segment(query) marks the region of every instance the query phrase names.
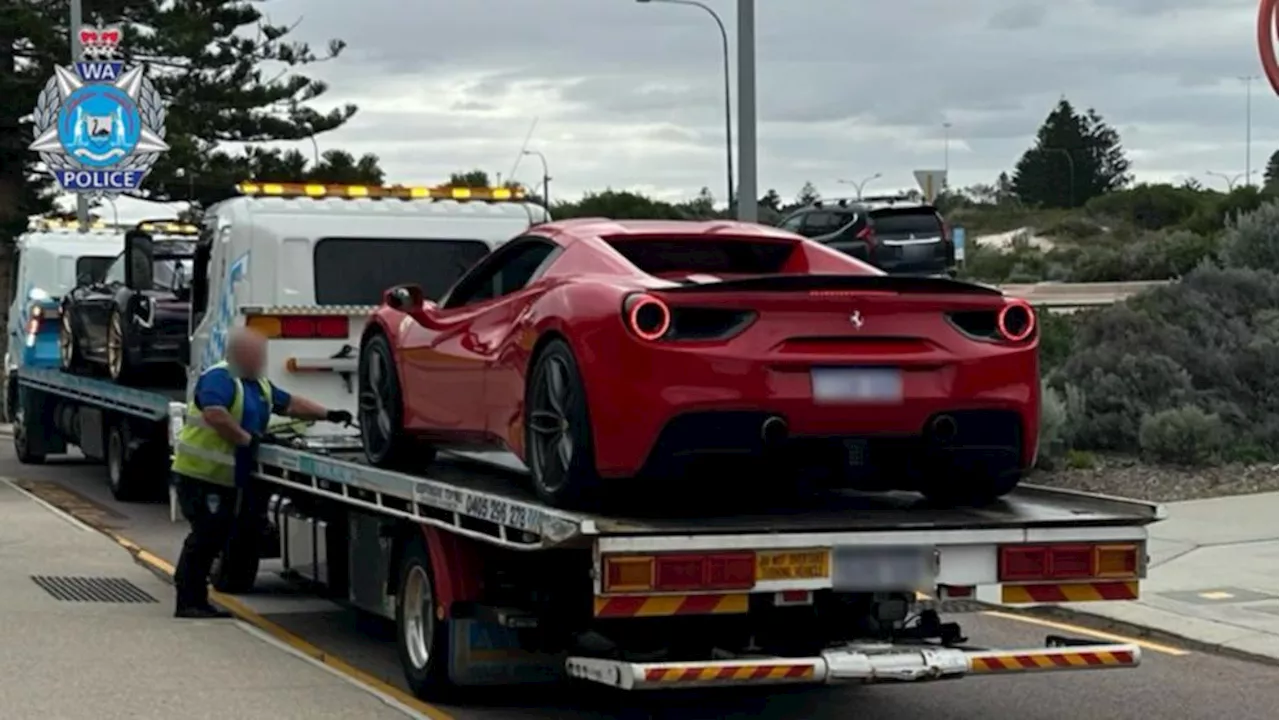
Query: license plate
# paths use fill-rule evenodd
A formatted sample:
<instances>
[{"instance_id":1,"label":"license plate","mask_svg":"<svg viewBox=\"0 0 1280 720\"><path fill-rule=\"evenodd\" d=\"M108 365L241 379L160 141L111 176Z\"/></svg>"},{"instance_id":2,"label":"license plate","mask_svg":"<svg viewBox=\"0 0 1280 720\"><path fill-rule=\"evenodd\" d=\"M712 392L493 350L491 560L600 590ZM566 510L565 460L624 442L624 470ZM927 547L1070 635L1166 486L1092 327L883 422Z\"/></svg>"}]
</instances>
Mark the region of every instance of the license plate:
<instances>
[{"instance_id":1,"label":"license plate","mask_svg":"<svg viewBox=\"0 0 1280 720\"><path fill-rule=\"evenodd\" d=\"M840 402L897 403L902 399L903 385L901 371L896 368L812 368L811 373L812 389L814 401L827 403Z\"/></svg>"},{"instance_id":2,"label":"license plate","mask_svg":"<svg viewBox=\"0 0 1280 720\"><path fill-rule=\"evenodd\" d=\"M757 581L773 581L828 578L830 574L830 552L825 549L803 549L783 551L762 552L757 555Z\"/></svg>"},{"instance_id":3,"label":"license plate","mask_svg":"<svg viewBox=\"0 0 1280 720\"><path fill-rule=\"evenodd\" d=\"M833 549L833 563L832 584L834 590L846 592L931 591L936 583L937 562L935 549L931 547L861 547L839 546Z\"/></svg>"}]
</instances>

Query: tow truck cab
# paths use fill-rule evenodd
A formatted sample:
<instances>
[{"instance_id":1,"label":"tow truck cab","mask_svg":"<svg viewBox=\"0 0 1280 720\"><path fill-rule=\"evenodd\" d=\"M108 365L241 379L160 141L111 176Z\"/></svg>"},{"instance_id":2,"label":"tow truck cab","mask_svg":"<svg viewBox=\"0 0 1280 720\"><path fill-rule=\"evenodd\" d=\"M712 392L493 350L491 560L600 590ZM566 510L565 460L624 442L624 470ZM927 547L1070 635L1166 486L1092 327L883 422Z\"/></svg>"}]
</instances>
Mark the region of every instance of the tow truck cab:
<instances>
[{"instance_id":1,"label":"tow truck cab","mask_svg":"<svg viewBox=\"0 0 1280 720\"><path fill-rule=\"evenodd\" d=\"M406 282L420 283L429 297L439 297L465 270L499 244L550 218L543 206L524 201L520 192L505 188L385 188L291 184L244 184L237 188L239 195L212 206L206 213L195 259L191 329L192 358L188 392L202 371L222 358L229 329L248 324L268 336L269 378L281 386L331 408L356 410L355 379L359 342L366 320L387 287ZM307 432L336 445L359 444L355 431L319 422Z\"/></svg>"},{"instance_id":2,"label":"tow truck cab","mask_svg":"<svg viewBox=\"0 0 1280 720\"><path fill-rule=\"evenodd\" d=\"M76 285L79 278L98 275L123 249L123 232L118 229L96 228L81 234L74 225L42 223L39 228L20 236L16 242L12 280L14 292L8 313L7 346L4 361L4 417L12 417L16 388L13 371L23 367L56 368L59 364L59 303L62 295Z\"/></svg>"}]
</instances>

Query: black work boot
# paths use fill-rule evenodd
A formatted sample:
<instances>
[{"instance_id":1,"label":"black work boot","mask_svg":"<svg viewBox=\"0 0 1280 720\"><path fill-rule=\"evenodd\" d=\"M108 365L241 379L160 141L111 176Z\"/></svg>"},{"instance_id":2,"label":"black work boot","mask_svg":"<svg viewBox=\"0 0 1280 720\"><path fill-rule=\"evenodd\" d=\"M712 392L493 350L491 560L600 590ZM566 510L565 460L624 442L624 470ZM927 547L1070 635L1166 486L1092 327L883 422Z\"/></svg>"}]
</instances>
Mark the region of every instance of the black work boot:
<instances>
[{"instance_id":1,"label":"black work boot","mask_svg":"<svg viewBox=\"0 0 1280 720\"><path fill-rule=\"evenodd\" d=\"M173 615L177 618L188 619L224 619L234 617L231 613L214 607L208 604L182 607L178 607Z\"/></svg>"}]
</instances>

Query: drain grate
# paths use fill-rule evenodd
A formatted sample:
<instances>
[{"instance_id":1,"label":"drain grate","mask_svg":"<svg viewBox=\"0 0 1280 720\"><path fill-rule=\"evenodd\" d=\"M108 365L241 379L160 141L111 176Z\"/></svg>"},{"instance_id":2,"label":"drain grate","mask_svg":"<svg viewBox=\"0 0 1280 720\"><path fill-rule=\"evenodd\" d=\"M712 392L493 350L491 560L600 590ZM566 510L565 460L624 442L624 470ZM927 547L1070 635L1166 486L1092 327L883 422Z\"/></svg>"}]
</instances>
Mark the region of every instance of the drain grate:
<instances>
[{"instance_id":1,"label":"drain grate","mask_svg":"<svg viewBox=\"0 0 1280 720\"><path fill-rule=\"evenodd\" d=\"M109 577L55 576L34 575L30 577L34 582L57 600L69 602L119 603L157 603L158 600L126 579Z\"/></svg>"}]
</instances>

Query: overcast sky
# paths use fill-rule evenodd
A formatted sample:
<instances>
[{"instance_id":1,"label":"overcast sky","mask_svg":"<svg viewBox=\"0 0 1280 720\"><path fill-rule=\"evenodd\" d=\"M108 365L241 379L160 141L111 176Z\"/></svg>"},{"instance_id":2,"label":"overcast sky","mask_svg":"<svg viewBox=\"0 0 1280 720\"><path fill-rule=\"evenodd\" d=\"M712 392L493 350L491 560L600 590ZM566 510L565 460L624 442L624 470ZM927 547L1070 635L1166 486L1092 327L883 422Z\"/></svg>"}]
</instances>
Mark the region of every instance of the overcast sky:
<instances>
[{"instance_id":1,"label":"overcast sky","mask_svg":"<svg viewBox=\"0 0 1280 720\"><path fill-rule=\"evenodd\" d=\"M1245 164L1245 85L1237 76L1262 74L1252 33L1257 0L895 0L756 0L760 187L792 198L807 179L829 196L850 190L836 182L883 173L880 189L912 186L912 169L942 167L944 160L944 121L952 124L949 156L952 185L988 182L1012 166L1060 95L1081 107L1096 107L1120 133L1139 180L1168 181L1190 176L1221 186L1204 172L1241 173ZM478 167L508 179L530 125L537 121L528 147L545 153L551 167L553 200L607 187L635 189L671 199L691 196L706 185L722 200L725 184L721 42L712 18L698 8L627 0L358 0L276 0L262 6L276 23L300 22L296 36L319 45L332 36L348 41L342 58L307 70L332 84L319 108L352 101L361 110L344 129L318 137L319 147L378 154L391 182L435 184L456 170ZM1253 82L1253 167L1260 171L1278 142L1277 100L1263 78ZM736 0L705 0L724 20L736 56ZM537 158L525 157L515 178L531 185L542 175Z\"/></svg>"}]
</instances>

